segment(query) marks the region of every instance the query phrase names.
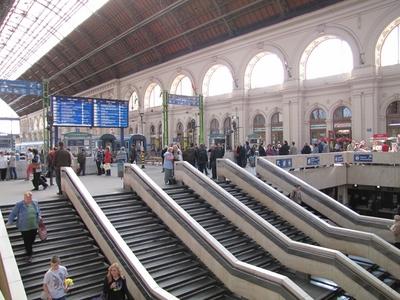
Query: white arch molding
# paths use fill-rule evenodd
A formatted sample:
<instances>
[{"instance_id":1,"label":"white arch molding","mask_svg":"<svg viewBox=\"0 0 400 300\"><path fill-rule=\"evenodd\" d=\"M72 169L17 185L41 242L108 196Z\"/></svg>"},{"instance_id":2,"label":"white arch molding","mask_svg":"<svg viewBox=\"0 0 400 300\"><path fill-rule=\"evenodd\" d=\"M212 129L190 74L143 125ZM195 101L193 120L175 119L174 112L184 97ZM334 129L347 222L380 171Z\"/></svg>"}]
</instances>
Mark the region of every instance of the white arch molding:
<instances>
[{"instance_id":1,"label":"white arch molding","mask_svg":"<svg viewBox=\"0 0 400 300\"><path fill-rule=\"evenodd\" d=\"M234 88L234 82L237 74L236 73L234 68L234 64L229 61L228 59L222 58L213 58L212 61L205 65L203 69L202 76L199 78L202 78L201 83L202 81L201 88L201 94L208 98L209 94L209 85L211 76L213 75L217 67L221 65L225 67L227 67L231 74L232 80L232 92Z\"/></svg>"},{"instance_id":2,"label":"white arch molding","mask_svg":"<svg viewBox=\"0 0 400 300\"><path fill-rule=\"evenodd\" d=\"M375 47L375 64L376 68L382 67L381 66L381 61L382 49L386 40L387 36L391 33L394 28L400 25L400 17L390 23L382 32L379 37Z\"/></svg>"}]
</instances>

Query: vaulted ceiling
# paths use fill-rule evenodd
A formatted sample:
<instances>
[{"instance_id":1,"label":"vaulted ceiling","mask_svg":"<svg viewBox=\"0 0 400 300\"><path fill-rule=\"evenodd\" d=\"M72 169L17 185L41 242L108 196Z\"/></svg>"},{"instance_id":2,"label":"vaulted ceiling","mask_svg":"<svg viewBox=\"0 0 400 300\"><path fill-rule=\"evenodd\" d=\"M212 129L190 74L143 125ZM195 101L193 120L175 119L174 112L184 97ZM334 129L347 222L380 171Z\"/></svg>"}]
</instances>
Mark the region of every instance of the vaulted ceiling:
<instances>
[{"instance_id":1,"label":"vaulted ceiling","mask_svg":"<svg viewBox=\"0 0 400 300\"><path fill-rule=\"evenodd\" d=\"M111 0L77 28L22 75L19 79L38 81L50 79L50 94L65 95L73 95L105 82L123 77L197 50L294 17L317 10L344 0L177 0ZM20 96L0 94L1 98L8 103L20 116L42 109L41 99L33 96ZM14 1L3 0L0 9L0 22L4 22L7 11Z\"/></svg>"}]
</instances>

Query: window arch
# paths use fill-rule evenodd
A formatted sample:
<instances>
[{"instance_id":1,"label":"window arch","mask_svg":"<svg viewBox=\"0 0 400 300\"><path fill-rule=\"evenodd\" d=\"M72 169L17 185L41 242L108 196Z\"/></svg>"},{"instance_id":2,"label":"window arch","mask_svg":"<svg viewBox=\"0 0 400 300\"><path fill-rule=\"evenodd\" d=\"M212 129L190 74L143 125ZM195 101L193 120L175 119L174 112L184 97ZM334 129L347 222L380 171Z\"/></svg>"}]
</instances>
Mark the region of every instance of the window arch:
<instances>
[{"instance_id":1,"label":"window arch","mask_svg":"<svg viewBox=\"0 0 400 300\"><path fill-rule=\"evenodd\" d=\"M246 75L248 82L246 87L251 89L275 85L278 84L282 84L284 80L284 70L281 59L277 55L273 53L266 52L262 52L253 57L250 61L246 69Z\"/></svg>"},{"instance_id":2,"label":"window arch","mask_svg":"<svg viewBox=\"0 0 400 300\"><path fill-rule=\"evenodd\" d=\"M139 98L137 93L136 90L134 90L129 98L129 110L131 111L138 110L139 108Z\"/></svg>"},{"instance_id":3,"label":"window arch","mask_svg":"<svg viewBox=\"0 0 400 300\"><path fill-rule=\"evenodd\" d=\"M400 27L399 22L400 24L400 18L390 25L388 27L385 31L388 32L384 39L381 52L381 66L386 66L391 65L400 64Z\"/></svg>"},{"instance_id":4,"label":"window arch","mask_svg":"<svg viewBox=\"0 0 400 300\"><path fill-rule=\"evenodd\" d=\"M266 122L264 117L262 114L258 114L254 117L253 122L253 133L259 136L264 142L265 140L266 132L265 130L266 126Z\"/></svg>"},{"instance_id":5,"label":"window arch","mask_svg":"<svg viewBox=\"0 0 400 300\"><path fill-rule=\"evenodd\" d=\"M275 145L283 142L283 115L279 112L275 112L271 117L271 143Z\"/></svg>"},{"instance_id":6,"label":"window arch","mask_svg":"<svg viewBox=\"0 0 400 300\"><path fill-rule=\"evenodd\" d=\"M203 91L205 95L209 96L213 96L223 94L231 93L233 89L233 78L231 72L227 66L220 64L218 64L211 67L207 72L203 82Z\"/></svg>"},{"instance_id":7,"label":"window arch","mask_svg":"<svg viewBox=\"0 0 400 300\"><path fill-rule=\"evenodd\" d=\"M210 135L219 134L219 123L217 119L213 119L210 124Z\"/></svg>"},{"instance_id":8,"label":"window arch","mask_svg":"<svg viewBox=\"0 0 400 300\"><path fill-rule=\"evenodd\" d=\"M193 84L191 80L188 76L184 75L178 75L173 82L172 86L171 87L171 93L179 95L193 96L194 95Z\"/></svg>"},{"instance_id":9,"label":"window arch","mask_svg":"<svg viewBox=\"0 0 400 300\"><path fill-rule=\"evenodd\" d=\"M386 111L386 131L389 137L397 137L400 133L400 101L398 100L393 102L388 106L388 107Z\"/></svg>"},{"instance_id":10,"label":"window arch","mask_svg":"<svg viewBox=\"0 0 400 300\"><path fill-rule=\"evenodd\" d=\"M333 122L334 136L336 140L342 140L347 142L351 140L352 137L351 124L352 113L350 109L346 106L340 106L334 111L333 116Z\"/></svg>"},{"instance_id":11,"label":"window arch","mask_svg":"<svg viewBox=\"0 0 400 300\"><path fill-rule=\"evenodd\" d=\"M225 143L226 149L231 150L232 148L232 132L231 123L231 119L230 117L226 117L224 121L224 125Z\"/></svg>"},{"instance_id":12,"label":"window arch","mask_svg":"<svg viewBox=\"0 0 400 300\"><path fill-rule=\"evenodd\" d=\"M326 138L326 131L327 127L326 122L326 114L324 110L320 108L316 108L311 112L310 117L310 143L314 143L319 140Z\"/></svg>"},{"instance_id":13,"label":"window arch","mask_svg":"<svg viewBox=\"0 0 400 300\"><path fill-rule=\"evenodd\" d=\"M180 122L177 123L176 132L176 142L180 143L183 142L184 134L184 127L182 123Z\"/></svg>"},{"instance_id":14,"label":"window arch","mask_svg":"<svg viewBox=\"0 0 400 300\"><path fill-rule=\"evenodd\" d=\"M313 79L323 77L351 72L353 68L353 54L350 45L345 40L332 36L324 36L312 42L307 48L304 55L306 55L305 61L301 60L305 65L305 73L302 78L309 79Z\"/></svg>"},{"instance_id":15,"label":"window arch","mask_svg":"<svg viewBox=\"0 0 400 300\"><path fill-rule=\"evenodd\" d=\"M143 108L150 108L160 106L162 105L162 90L160 86L156 83L151 83L153 84L150 84L146 91L145 102L145 107Z\"/></svg>"}]
</instances>

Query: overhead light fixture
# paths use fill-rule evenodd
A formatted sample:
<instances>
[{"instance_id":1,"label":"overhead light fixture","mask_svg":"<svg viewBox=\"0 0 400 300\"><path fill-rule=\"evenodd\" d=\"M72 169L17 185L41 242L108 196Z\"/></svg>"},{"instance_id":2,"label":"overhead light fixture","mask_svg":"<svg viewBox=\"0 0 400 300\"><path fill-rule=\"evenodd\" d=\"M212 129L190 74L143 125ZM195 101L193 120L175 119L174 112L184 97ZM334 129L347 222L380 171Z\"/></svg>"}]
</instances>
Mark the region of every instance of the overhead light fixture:
<instances>
[{"instance_id":1,"label":"overhead light fixture","mask_svg":"<svg viewBox=\"0 0 400 300\"><path fill-rule=\"evenodd\" d=\"M355 188L359 186L356 184L353 185Z\"/></svg>"},{"instance_id":2,"label":"overhead light fixture","mask_svg":"<svg viewBox=\"0 0 400 300\"><path fill-rule=\"evenodd\" d=\"M377 187L376 185L377 189L381 189L380 188L379 184Z\"/></svg>"}]
</instances>

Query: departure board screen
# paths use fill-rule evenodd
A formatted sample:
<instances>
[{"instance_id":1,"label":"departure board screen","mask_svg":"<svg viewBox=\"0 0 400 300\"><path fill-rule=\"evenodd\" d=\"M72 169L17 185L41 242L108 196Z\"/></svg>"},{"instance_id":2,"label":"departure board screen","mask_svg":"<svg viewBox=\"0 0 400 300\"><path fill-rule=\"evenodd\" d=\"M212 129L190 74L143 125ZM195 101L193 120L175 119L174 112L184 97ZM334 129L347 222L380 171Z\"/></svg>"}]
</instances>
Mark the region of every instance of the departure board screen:
<instances>
[{"instance_id":1,"label":"departure board screen","mask_svg":"<svg viewBox=\"0 0 400 300\"><path fill-rule=\"evenodd\" d=\"M128 127L128 112L129 108L128 101L113 100L107 99L99 99L93 98L93 126L96 127L119 128L124 128Z\"/></svg>"},{"instance_id":2,"label":"departure board screen","mask_svg":"<svg viewBox=\"0 0 400 300\"><path fill-rule=\"evenodd\" d=\"M93 98L76 97L62 96L51 96L52 102L53 120L53 126L65 126L88 127L122 128L128 127L128 117L129 105L128 101Z\"/></svg>"},{"instance_id":3,"label":"departure board screen","mask_svg":"<svg viewBox=\"0 0 400 300\"><path fill-rule=\"evenodd\" d=\"M86 98L63 96L51 96L52 102L51 104L53 113L53 126L66 126L89 127L93 127L93 108L92 99Z\"/></svg>"}]
</instances>

